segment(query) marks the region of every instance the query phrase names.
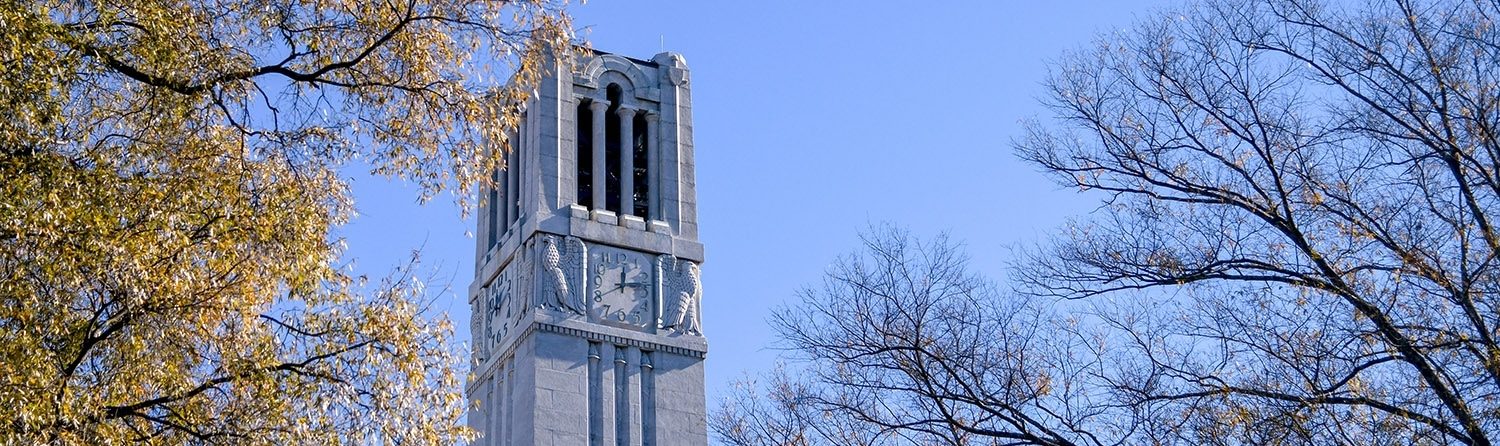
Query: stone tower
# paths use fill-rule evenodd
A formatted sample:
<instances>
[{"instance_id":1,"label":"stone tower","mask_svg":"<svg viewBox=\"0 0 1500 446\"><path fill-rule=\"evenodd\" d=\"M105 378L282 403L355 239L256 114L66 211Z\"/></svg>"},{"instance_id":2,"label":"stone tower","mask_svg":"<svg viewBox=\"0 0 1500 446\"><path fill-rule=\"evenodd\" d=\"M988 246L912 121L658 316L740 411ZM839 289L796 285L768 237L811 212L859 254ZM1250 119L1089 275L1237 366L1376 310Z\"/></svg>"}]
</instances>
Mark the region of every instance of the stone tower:
<instances>
[{"instance_id":1,"label":"stone tower","mask_svg":"<svg viewBox=\"0 0 1500 446\"><path fill-rule=\"evenodd\" d=\"M475 405L469 416L469 425L482 433L479 445L703 446L707 444L703 366L707 345L701 333L699 264L704 256L697 229L689 72L681 55L665 52L646 61L594 51L576 50L555 60L525 108L521 127L510 135L515 147L504 170L495 173L501 187L481 192L475 279L469 289L475 369L466 391Z\"/></svg>"}]
</instances>

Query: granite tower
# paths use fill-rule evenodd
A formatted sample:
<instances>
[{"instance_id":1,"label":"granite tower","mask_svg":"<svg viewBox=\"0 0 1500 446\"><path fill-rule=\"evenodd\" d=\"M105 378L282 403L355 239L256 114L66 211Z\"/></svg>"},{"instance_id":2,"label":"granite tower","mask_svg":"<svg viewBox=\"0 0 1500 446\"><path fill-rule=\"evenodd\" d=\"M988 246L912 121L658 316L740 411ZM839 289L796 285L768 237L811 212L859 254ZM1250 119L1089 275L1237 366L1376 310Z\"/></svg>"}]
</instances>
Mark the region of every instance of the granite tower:
<instances>
[{"instance_id":1,"label":"granite tower","mask_svg":"<svg viewBox=\"0 0 1500 446\"><path fill-rule=\"evenodd\" d=\"M503 170L495 172L499 187L481 192L475 279L469 289L475 366L466 393L475 404L468 423L482 434L476 445L702 446L707 444L703 368L707 345L702 333L700 310L703 290L698 269L704 254L697 227L689 72L682 56L666 52L644 60L576 48L554 59L526 105L520 127L509 133L513 148Z\"/></svg>"}]
</instances>

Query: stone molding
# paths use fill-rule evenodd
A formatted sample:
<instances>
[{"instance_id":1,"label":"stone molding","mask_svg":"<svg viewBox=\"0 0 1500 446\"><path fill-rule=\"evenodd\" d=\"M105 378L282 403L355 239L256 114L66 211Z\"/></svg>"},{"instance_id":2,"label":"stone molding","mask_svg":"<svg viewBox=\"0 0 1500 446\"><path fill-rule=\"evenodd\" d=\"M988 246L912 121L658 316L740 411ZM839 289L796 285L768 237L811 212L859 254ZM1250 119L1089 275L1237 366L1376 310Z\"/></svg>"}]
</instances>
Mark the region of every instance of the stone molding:
<instances>
[{"instance_id":1,"label":"stone molding","mask_svg":"<svg viewBox=\"0 0 1500 446\"><path fill-rule=\"evenodd\" d=\"M623 346L632 346L643 350L656 351L700 359L706 358L707 343L704 337L695 335L657 334L639 332L587 323L552 310L533 310L523 317L523 326L506 333L488 357L477 363L473 369L482 372L471 377L475 382L480 381L491 372L500 369L492 363L509 361L515 354L515 350L537 331L552 333Z\"/></svg>"},{"instance_id":2,"label":"stone molding","mask_svg":"<svg viewBox=\"0 0 1500 446\"><path fill-rule=\"evenodd\" d=\"M657 351L701 359L706 356L706 352L683 347L663 344L637 339L605 334L590 330L579 329L544 323L538 323L534 325L536 330L586 339L591 341L604 342L622 346L629 346L648 351Z\"/></svg>"}]
</instances>

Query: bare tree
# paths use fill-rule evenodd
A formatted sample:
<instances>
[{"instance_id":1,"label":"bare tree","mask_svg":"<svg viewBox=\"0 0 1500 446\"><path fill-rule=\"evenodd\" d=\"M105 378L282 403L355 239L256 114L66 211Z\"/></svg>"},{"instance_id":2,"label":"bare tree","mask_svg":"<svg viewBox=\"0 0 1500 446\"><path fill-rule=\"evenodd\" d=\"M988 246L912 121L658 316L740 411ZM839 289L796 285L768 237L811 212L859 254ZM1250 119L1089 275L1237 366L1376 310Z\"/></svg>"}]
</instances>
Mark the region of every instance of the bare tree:
<instances>
[{"instance_id":1,"label":"bare tree","mask_svg":"<svg viewBox=\"0 0 1500 446\"><path fill-rule=\"evenodd\" d=\"M1087 377L1099 374L1096 350L1024 299L1003 298L990 283L970 272L963 252L943 236L923 243L903 231L883 226L864 234L864 249L835 263L821 287L804 289L801 304L776 312L772 323L801 367L780 373L763 399L751 389L741 390L713 420L714 430L723 441L739 445L1023 444L1046 445L1105 445L1092 433L1131 428L1113 423L1123 417L1100 399L1108 397L1107 389L1090 385Z\"/></svg>"},{"instance_id":2,"label":"bare tree","mask_svg":"<svg viewBox=\"0 0 1500 446\"><path fill-rule=\"evenodd\" d=\"M1500 189L1500 146L1494 130L1500 122L1500 38L1494 22L1500 3L1459 1L1396 1L1377 4L1326 4L1311 0L1225 0L1206 3L1182 15L1170 15L1065 60L1051 77L1048 103L1060 118L1053 123L1035 123L1017 144L1018 152L1065 184L1106 194L1105 216L1071 227L1052 248L1035 254L1020 275L1027 290L1038 295L1084 298L1136 289L1148 302L1103 317L1129 341L1113 352L1134 365L1107 377L1123 399L1149 415L1154 439L1209 444L1491 444L1500 430L1500 353L1495 262L1500 240L1494 226Z\"/></svg>"},{"instance_id":3,"label":"bare tree","mask_svg":"<svg viewBox=\"0 0 1500 446\"><path fill-rule=\"evenodd\" d=\"M1500 248L1500 139L1500 30L1495 27L1500 4L1480 1L1405 1L1326 4L1313 0L1211 0L1104 38L1092 49L1067 55L1054 68L1045 102L1058 116L1030 124L1015 150L1063 184L1101 196L1105 206L1016 261L1015 286L1030 299L999 296L970 273L948 243L916 244L897 231L866 238L865 254L840 261L821 288L805 293L803 305L778 314L773 324L806 367L808 385L798 401L882 429L881 444L1493 444L1500 431L1500 312L1495 265Z\"/></svg>"},{"instance_id":4,"label":"bare tree","mask_svg":"<svg viewBox=\"0 0 1500 446\"><path fill-rule=\"evenodd\" d=\"M746 379L736 383L722 409L715 412L709 422L710 429L725 443L738 446L771 445L796 446L871 446L883 444L882 439L885 435L881 427L853 420L850 413L819 406L810 397L816 384L798 378L784 368L779 368L770 375L770 380L763 388L758 381Z\"/></svg>"}]
</instances>

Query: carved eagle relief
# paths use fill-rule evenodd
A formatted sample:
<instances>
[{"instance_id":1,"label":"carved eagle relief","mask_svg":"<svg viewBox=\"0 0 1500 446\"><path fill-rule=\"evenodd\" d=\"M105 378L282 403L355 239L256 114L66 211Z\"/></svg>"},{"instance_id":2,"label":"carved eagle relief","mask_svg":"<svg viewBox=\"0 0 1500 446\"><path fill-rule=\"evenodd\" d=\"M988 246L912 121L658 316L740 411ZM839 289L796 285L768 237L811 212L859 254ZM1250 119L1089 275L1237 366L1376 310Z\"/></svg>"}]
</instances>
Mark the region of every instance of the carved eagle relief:
<instances>
[{"instance_id":1,"label":"carved eagle relief","mask_svg":"<svg viewBox=\"0 0 1500 446\"><path fill-rule=\"evenodd\" d=\"M663 307L661 328L674 332L701 336L701 313L700 308L702 293L700 273L697 263L687 260L682 260L670 255L663 255L658 258L658 267L661 274Z\"/></svg>"},{"instance_id":2,"label":"carved eagle relief","mask_svg":"<svg viewBox=\"0 0 1500 446\"><path fill-rule=\"evenodd\" d=\"M584 275L586 247L582 240L575 237L567 237L560 248L557 236L544 235L540 264L542 289L538 299L538 307L555 309L581 315L585 314L585 292L580 282Z\"/></svg>"}]
</instances>

